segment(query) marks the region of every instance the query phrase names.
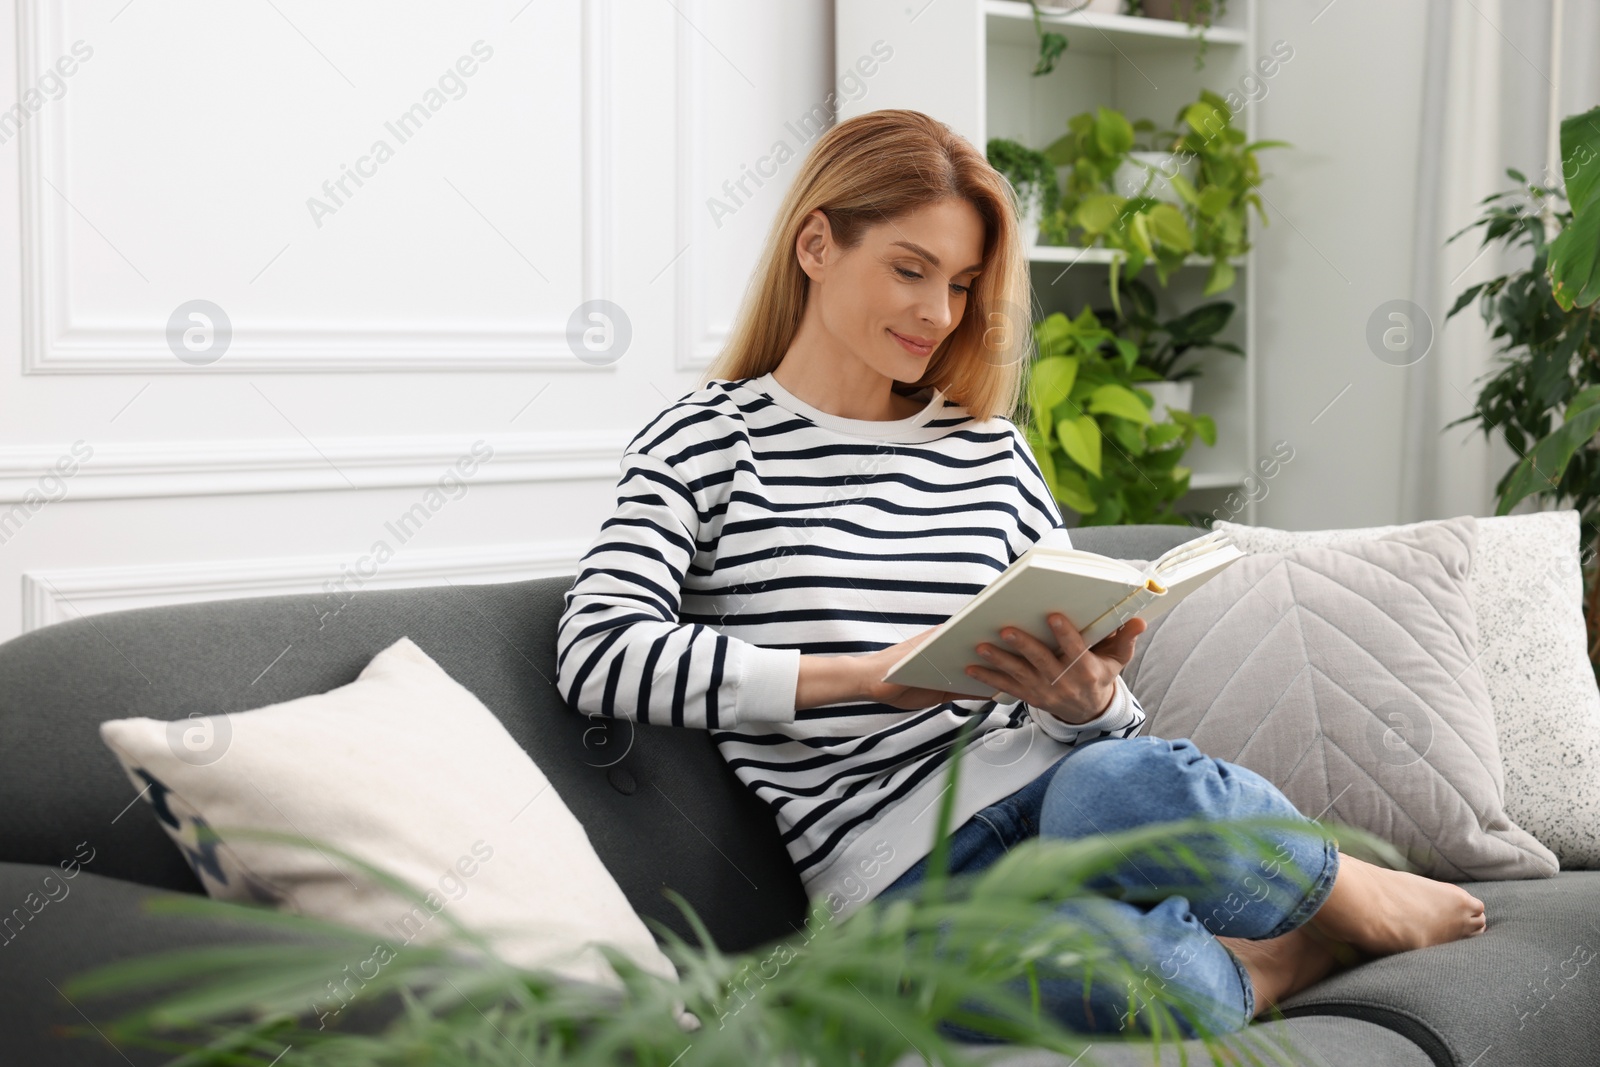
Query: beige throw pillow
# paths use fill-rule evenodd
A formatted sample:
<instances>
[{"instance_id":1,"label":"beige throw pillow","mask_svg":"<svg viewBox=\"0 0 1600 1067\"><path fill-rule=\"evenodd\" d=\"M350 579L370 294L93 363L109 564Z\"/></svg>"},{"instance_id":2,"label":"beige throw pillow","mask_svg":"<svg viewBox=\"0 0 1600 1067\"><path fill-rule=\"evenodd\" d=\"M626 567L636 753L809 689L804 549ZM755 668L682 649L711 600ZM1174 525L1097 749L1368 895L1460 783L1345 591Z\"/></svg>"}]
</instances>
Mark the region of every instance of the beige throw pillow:
<instances>
[{"instance_id":1,"label":"beige throw pillow","mask_svg":"<svg viewBox=\"0 0 1600 1067\"><path fill-rule=\"evenodd\" d=\"M214 898L273 903L280 908L369 930L394 954L412 942L430 943L448 928L442 912L485 934L499 954L513 963L617 989L621 984L592 941L610 942L647 971L675 981L676 972L591 846L585 830L541 771L486 707L406 637L375 656L354 681L336 689L240 713L169 722L137 717L101 723L101 735ZM398 876L428 896L422 906L405 900L325 852L229 835L229 828L261 829L313 837ZM203 826L220 835L221 843L203 838Z\"/></svg>"},{"instance_id":2,"label":"beige throw pillow","mask_svg":"<svg viewBox=\"0 0 1600 1067\"><path fill-rule=\"evenodd\" d=\"M1503 777L1489 699L1478 665L1477 625L1465 590L1478 531L1470 515L1375 540L1252 554L1236 562L1151 626L1124 674L1149 716L1143 732L1164 737L1190 737L1203 752L1253 769L1275 783L1305 815L1360 827L1390 842L1425 874L1452 881L1544 877L1557 871L1556 856L1508 817L1502 803Z\"/></svg>"},{"instance_id":3,"label":"beige throw pillow","mask_svg":"<svg viewBox=\"0 0 1600 1067\"><path fill-rule=\"evenodd\" d=\"M1584 615L1579 512L1566 510L1477 518L1479 538L1468 586L1479 635L1479 669L1489 693L1505 775L1505 807L1508 815L1557 855L1563 868L1600 869L1600 692L1588 654L1588 634ZM1219 522L1215 528L1224 531L1246 551L1282 551L1303 546L1383 537L1427 523L1313 531L1289 531Z\"/></svg>"}]
</instances>

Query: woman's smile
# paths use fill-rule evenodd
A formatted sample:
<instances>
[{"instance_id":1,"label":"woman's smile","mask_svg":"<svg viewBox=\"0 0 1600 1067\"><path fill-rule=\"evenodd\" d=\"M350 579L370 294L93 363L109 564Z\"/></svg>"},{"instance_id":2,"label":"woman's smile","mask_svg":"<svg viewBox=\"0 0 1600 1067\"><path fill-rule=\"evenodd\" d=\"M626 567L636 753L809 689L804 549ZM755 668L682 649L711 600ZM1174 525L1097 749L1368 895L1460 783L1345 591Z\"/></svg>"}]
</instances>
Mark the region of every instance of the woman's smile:
<instances>
[{"instance_id":1,"label":"woman's smile","mask_svg":"<svg viewBox=\"0 0 1600 1067\"><path fill-rule=\"evenodd\" d=\"M921 338L914 340L898 333L891 328L887 331L908 351L915 355L925 356L930 355L937 343Z\"/></svg>"}]
</instances>

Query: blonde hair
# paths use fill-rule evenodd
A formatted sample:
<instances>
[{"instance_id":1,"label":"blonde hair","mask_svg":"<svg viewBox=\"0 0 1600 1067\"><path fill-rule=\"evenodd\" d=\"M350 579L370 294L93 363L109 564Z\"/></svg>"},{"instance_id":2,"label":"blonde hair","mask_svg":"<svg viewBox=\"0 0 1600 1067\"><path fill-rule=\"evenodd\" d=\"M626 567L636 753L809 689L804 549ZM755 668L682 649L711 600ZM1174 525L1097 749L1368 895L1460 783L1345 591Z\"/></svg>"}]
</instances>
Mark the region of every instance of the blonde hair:
<instances>
[{"instance_id":1,"label":"blonde hair","mask_svg":"<svg viewBox=\"0 0 1600 1067\"><path fill-rule=\"evenodd\" d=\"M930 356L922 377L903 391L911 393L931 384L981 422L996 414L1011 417L1017 409L1032 343L1030 283L1012 186L972 144L944 124L917 110L880 109L835 124L812 147L782 202L726 345L704 374L701 386L714 379L736 380L764 375L778 367L800 326L810 281L796 260L795 245L805 218L818 208L827 216L834 239L846 251L857 248L871 225L891 222L925 206L958 197L972 204L986 227L981 272L974 281L961 322Z\"/></svg>"}]
</instances>

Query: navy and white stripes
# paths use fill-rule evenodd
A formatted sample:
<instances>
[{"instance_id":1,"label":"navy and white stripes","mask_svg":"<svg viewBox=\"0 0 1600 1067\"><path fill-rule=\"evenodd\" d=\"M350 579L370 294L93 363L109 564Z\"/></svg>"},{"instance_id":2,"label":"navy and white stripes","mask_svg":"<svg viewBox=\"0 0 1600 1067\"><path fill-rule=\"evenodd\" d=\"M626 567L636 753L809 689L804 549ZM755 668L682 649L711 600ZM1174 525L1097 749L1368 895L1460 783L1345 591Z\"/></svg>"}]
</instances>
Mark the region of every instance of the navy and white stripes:
<instances>
[{"instance_id":1,"label":"navy and white stripes","mask_svg":"<svg viewBox=\"0 0 1600 1067\"><path fill-rule=\"evenodd\" d=\"M981 423L937 392L923 393L924 409L909 418L882 422L841 418L803 403L769 375L735 381L716 379L665 408L630 441L621 462L616 506L583 558L557 630L557 687L577 712L707 729L736 776L768 804L807 891L840 916L871 897L931 850L937 799L958 729L972 715L980 718L965 750L953 826L1024 785L1080 740L1136 731L1145 715L1122 682L1108 711L1079 728L1017 701L961 700L911 712L864 700L795 711L799 656L855 654L879 650L944 621L1062 518L1016 426L1000 416Z\"/></svg>"}]
</instances>

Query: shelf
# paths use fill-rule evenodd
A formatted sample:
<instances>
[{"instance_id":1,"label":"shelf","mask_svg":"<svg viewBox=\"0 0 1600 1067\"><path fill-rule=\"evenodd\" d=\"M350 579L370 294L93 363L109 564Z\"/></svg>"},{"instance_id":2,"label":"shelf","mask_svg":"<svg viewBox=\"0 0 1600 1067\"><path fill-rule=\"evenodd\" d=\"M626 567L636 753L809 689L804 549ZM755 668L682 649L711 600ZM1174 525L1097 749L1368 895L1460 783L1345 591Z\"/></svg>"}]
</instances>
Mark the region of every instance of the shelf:
<instances>
[{"instance_id":1,"label":"shelf","mask_svg":"<svg viewBox=\"0 0 1600 1067\"><path fill-rule=\"evenodd\" d=\"M1213 473L1196 473L1191 474L1189 485L1190 491L1199 490L1225 488L1238 488L1244 485L1245 478L1244 474L1223 472Z\"/></svg>"},{"instance_id":2,"label":"shelf","mask_svg":"<svg viewBox=\"0 0 1600 1067\"><path fill-rule=\"evenodd\" d=\"M1081 263L1109 265L1115 258L1126 258L1119 250L1098 247L1088 248L1038 245L1028 252L1029 262L1075 264ZM1191 256L1186 258L1184 266L1211 266L1211 261L1208 257ZM1248 257L1235 257L1229 261L1236 269L1247 267Z\"/></svg>"},{"instance_id":3,"label":"shelf","mask_svg":"<svg viewBox=\"0 0 1600 1067\"><path fill-rule=\"evenodd\" d=\"M1069 40L1068 54L1116 54L1126 51L1193 49L1200 32L1181 21L1093 12L1054 14L1040 11L1040 22L1048 29L1063 33ZM1034 26L1032 6L1024 0L983 0L988 40L994 44L1025 45L1037 50L1038 36ZM1245 45L1248 36L1245 31L1219 25L1204 31L1208 47Z\"/></svg>"}]
</instances>

